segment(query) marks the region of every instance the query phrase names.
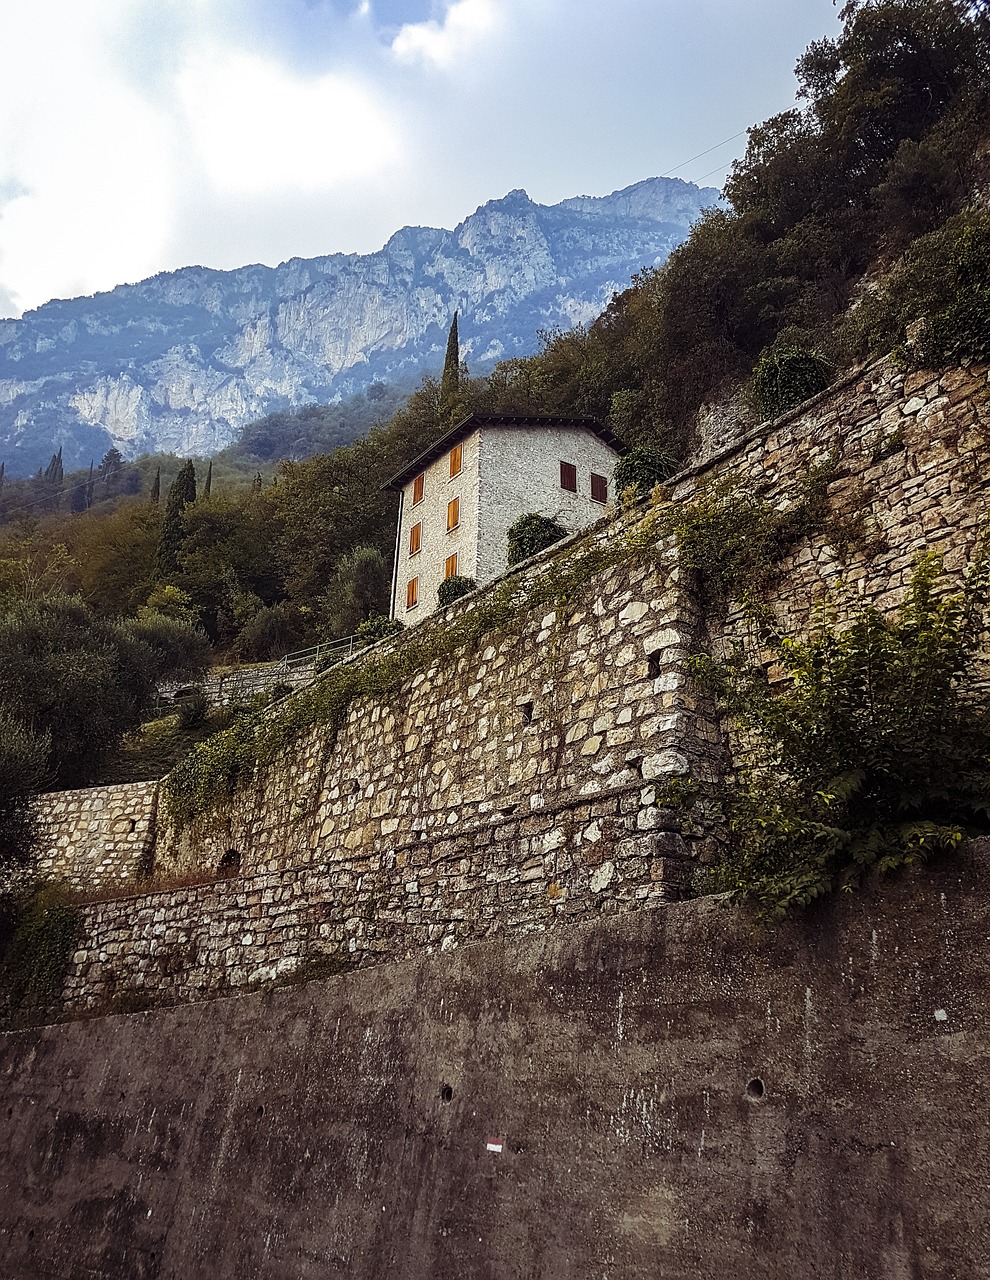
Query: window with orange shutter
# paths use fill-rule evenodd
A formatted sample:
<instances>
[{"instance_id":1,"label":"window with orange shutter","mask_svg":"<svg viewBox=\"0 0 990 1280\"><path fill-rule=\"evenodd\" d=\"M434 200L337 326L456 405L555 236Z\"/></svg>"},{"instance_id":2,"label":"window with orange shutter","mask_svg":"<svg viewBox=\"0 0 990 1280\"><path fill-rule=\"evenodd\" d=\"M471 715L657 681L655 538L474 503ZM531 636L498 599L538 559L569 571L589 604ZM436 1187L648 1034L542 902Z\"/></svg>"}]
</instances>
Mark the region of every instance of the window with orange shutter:
<instances>
[{"instance_id":1,"label":"window with orange shutter","mask_svg":"<svg viewBox=\"0 0 990 1280\"><path fill-rule=\"evenodd\" d=\"M445 565L445 580L457 576L458 568L458 556L456 553L446 558Z\"/></svg>"},{"instance_id":2,"label":"window with orange shutter","mask_svg":"<svg viewBox=\"0 0 990 1280\"><path fill-rule=\"evenodd\" d=\"M450 451L449 458L449 471L450 477L454 477L460 474L462 467L462 447L459 443Z\"/></svg>"},{"instance_id":3,"label":"window with orange shutter","mask_svg":"<svg viewBox=\"0 0 990 1280\"><path fill-rule=\"evenodd\" d=\"M425 473L421 473L414 479L413 486L413 506L423 500L425 483Z\"/></svg>"},{"instance_id":4,"label":"window with orange shutter","mask_svg":"<svg viewBox=\"0 0 990 1280\"><path fill-rule=\"evenodd\" d=\"M410 529L409 544L409 556L417 554L421 549L422 537L422 522L416 524Z\"/></svg>"},{"instance_id":5,"label":"window with orange shutter","mask_svg":"<svg viewBox=\"0 0 990 1280\"><path fill-rule=\"evenodd\" d=\"M407 586L406 607L409 609L415 608L418 603L418 576L408 581Z\"/></svg>"},{"instance_id":6,"label":"window with orange shutter","mask_svg":"<svg viewBox=\"0 0 990 1280\"><path fill-rule=\"evenodd\" d=\"M451 531L457 527L459 523L459 498L454 498L448 503L447 518L447 532Z\"/></svg>"}]
</instances>

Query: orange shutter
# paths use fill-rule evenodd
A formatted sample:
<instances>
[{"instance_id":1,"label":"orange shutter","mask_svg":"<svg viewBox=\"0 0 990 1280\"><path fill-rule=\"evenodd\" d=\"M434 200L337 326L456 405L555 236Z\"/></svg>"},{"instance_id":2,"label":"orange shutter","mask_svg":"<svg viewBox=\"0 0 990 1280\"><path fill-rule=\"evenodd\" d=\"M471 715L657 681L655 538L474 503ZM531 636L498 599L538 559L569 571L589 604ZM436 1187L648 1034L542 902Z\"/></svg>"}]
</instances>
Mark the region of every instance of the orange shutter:
<instances>
[{"instance_id":1,"label":"orange shutter","mask_svg":"<svg viewBox=\"0 0 990 1280\"><path fill-rule=\"evenodd\" d=\"M456 528L459 523L459 499L455 498L448 502L447 521L447 528L448 532Z\"/></svg>"},{"instance_id":2,"label":"orange shutter","mask_svg":"<svg viewBox=\"0 0 990 1280\"><path fill-rule=\"evenodd\" d=\"M421 473L414 479L413 486L413 506L421 501L424 495L425 473Z\"/></svg>"},{"instance_id":3,"label":"orange shutter","mask_svg":"<svg viewBox=\"0 0 990 1280\"><path fill-rule=\"evenodd\" d=\"M456 553L446 558L445 565L445 580L457 575L458 567L458 556Z\"/></svg>"},{"instance_id":4,"label":"orange shutter","mask_svg":"<svg viewBox=\"0 0 990 1280\"><path fill-rule=\"evenodd\" d=\"M421 548L422 532L422 523L417 523L410 529L409 546L409 556L413 555L419 552Z\"/></svg>"},{"instance_id":5,"label":"orange shutter","mask_svg":"<svg viewBox=\"0 0 990 1280\"><path fill-rule=\"evenodd\" d=\"M418 577L410 579L407 585L407 589L406 608L410 609L416 606L418 602Z\"/></svg>"},{"instance_id":6,"label":"orange shutter","mask_svg":"<svg viewBox=\"0 0 990 1280\"><path fill-rule=\"evenodd\" d=\"M449 471L450 477L454 477L461 473L462 467L462 447L459 443L450 451L449 460Z\"/></svg>"}]
</instances>

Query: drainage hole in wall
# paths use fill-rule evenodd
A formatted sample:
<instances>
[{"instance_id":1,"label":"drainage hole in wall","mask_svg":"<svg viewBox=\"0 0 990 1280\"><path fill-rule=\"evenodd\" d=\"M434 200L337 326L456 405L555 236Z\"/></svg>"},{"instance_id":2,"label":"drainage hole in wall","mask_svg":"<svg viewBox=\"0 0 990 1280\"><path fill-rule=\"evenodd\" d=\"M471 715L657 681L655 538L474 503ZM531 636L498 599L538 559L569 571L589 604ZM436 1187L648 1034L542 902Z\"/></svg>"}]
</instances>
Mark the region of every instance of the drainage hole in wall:
<instances>
[{"instance_id":1,"label":"drainage hole in wall","mask_svg":"<svg viewBox=\"0 0 990 1280\"><path fill-rule=\"evenodd\" d=\"M746 1087L746 1093L748 1097L755 1100L763 1097L765 1093L765 1087L763 1082L759 1077L754 1077L748 1083Z\"/></svg>"},{"instance_id":2,"label":"drainage hole in wall","mask_svg":"<svg viewBox=\"0 0 990 1280\"><path fill-rule=\"evenodd\" d=\"M257 1108L257 1114L259 1118L263 1116L265 1109L263 1105L259 1105Z\"/></svg>"},{"instance_id":3,"label":"drainage hole in wall","mask_svg":"<svg viewBox=\"0 0 990 1280\"><path fill-rule=\"evenodd\" d=\"M136 831L137 824L135 819L131 819L129 822L129 829L131 833Z\"/></svg>"},{"instance_id":4,"label":"drainage hole in wall","mask_svg":"<svg viewBox=\"0 0 990 1280\"><path fill-rule=\"evenodd\" d=\"M534 719L534 704L531 700L521 704L520 708L522 717L522 724L525 726L532 724Z\"/></svg>"},{"instance_id":5,"label":"drainage hole in wall","mask_svg":"<svg viewBox=\"0 0 990 1280\"><path fill-rule=\"evenodd\" d=\"M658 650L647 655L648 665L648 678L655 681L661 674L663 658L663 650Z\"/></svg>"},{"instance_id":6,"label":"drainage hole in wall","mask_svg":"<svg viewBox=\"0 0 990 1280\"><path fill-rule=\"evenodd\" d=\"M33 1239L35 1235L35 1231L33 1228L28 1231L27 1235L28 1239Z\"/></svg>"},{"instance_id":7,"label":"drainage hole in wall","mask_svg":"<svg viewBox=\"0 0 990 1280\"><path fill-rule=\"evenodd\" d=\"M441 1100L446 1103L451 1101L453 1096L453 1088L448 1084L444 1084L441 1088L440 1092Z\"/></svg>"}]
</instances>

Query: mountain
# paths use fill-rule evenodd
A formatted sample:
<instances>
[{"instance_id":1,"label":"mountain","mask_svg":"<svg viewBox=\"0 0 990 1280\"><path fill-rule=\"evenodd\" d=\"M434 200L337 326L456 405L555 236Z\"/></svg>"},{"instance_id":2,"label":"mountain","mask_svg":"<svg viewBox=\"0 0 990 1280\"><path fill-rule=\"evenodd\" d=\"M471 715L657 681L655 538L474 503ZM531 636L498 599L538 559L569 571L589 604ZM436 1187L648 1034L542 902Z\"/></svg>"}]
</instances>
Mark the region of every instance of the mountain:
<instances>
[{"instance_id":1,"label":"mountain","mask_svg":"<svg viewBox=\"0 0 990 1280\"><path fill-rule=\"evenodd\" d=\"M532 354L539 329L568 328L594 318L639 269L665 260L703 209L719 202L719 192L674 179L652 178L604 197L576 197L552 206L538 205L520 189L482 206L453 230L406 226L378 252L294 259L274 268L258 265L223 271L191 266L91 297L51 301L16 320L0 321L0 454L9 474L24 474L47 462L53 450L62 447L66 469L97 459L113 444L126 456L155 451L208 455L231 442L242 425L275 410L337 400L374 382L439 369L451 315L458 308L462 350L474 373L503 358Z\"/></svg>"}]
</instances>

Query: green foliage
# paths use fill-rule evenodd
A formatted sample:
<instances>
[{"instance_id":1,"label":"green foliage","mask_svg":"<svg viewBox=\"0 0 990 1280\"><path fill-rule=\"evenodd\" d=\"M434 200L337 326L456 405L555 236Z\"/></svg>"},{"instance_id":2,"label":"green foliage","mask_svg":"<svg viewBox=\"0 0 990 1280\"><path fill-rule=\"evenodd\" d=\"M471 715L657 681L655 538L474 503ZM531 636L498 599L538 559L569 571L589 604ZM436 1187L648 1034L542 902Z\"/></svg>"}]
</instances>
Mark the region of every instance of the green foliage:
<instances>
[{"instance_id":1,"label":"green foliage","mask_svg":"<svg viewBox=\"0 0 990 1280\"><path fill-rule=\"evenodd\" d=\"M458 313L455 311L449 330L440 387L440 412L443 422L447 425L452 425L457 417L462 406L459 398L460 382L460 353L458 335Z\"/></svg>"},{"instance_id":2,"label":"green foliage","mask_svg":"<svg viewBox=\"0 0 990 1280\"><path fill-rule=\"evenodd\" d=\"M206 721L209 711L209 702L204 692L200 689L196 689L180 698L176 698L176 716L178 728L183 731L200 728Z\"/></svg>"},{"instance_id":3,"label":"green foliage","mask_svg":"<svg viewBox=\"0 0 990 1280\"><path fill-rule=\"evenodd\" d=\"M359 625L355 634L359 642L366 645L370 645L390 636L398 634L404 629L404 622L380 614L367 619Z\"/></svg>"},{"instance_id":4,"label":"green foliage","mask_svg":"<svg viewBox=\"0 0 990 1280\"><path fill-rule=\"evenodd\" d=\"M127 620L121 629L148 648L154 656L155 676L157 680L178 679L190 680L201 677L208 667L211 651L207 637L199 628L180 618L158 613L149 608L143 608L136 620Z\"/></svg>"},{"instance_id":5,"label":"green foliage","mask_svg":"<svg viewBox=\"0 0 990 1280\"><path fill-rule=\"evenodd\" d=\"M445 607L476 589L477 584L474 578L458 575L454 575L440 582L437 592L437 602L441 608Z\"/></svg>"},{"instance_id":6,"label":"green foliage","mask_svg":"<svg viewBox=\"0 0 990 1280\"><path fill-rule=\"evenodd\" d=\"M7 1017L47 1010L60 994L68 965L79 935L79 911L70 904L65 889L57 884L39 883L25 893L6 900L4 913L7 933L0 966L0 1001Z\"/></svg>"},{"instance_id":7,"label":"green foliage","mask_svg":"<svg viewBox=\"0 0 990 1280\"><path fill-rule=\"evenodd\" d=\"M194 465L191 460L184 463L168 491L157 556L157 571L160 577L167 577L175 572L178 567L178 559L183 537L183 526L182 517L186 507L196 501L196 485Z\"/></svg>"},{"instance_id":8,"label":"green foliage","mask_svg":"<svg viewBox=\"0 0 990 1280\"><path fill-rule=\"evenodd\" d=\"M38 739L48 735L50 779L61 788L91 784L126 732L136 727L153 700L156 682L171 660L147 645L129 626L95 617L79 599L64 598L19 603L0 618L0 700L10 716ZM161 629L157 638L165 643Z\"/></svg>"},{"instance_id":9,"label":"green foliage","mask_svg":"<svg viewBox=\"0 0 990 1280\"><path fill-rule=\"evenodd\" d=\"M278 658L302 646L307 633L307 621L301 609L293 603L283 601L270 607L262 608L247 621L234 642L233 654L242 661L266 661Z\"/></svg>"},{"instance_id":10,"label":"green foliage","mask_svg":"<svg viewBox=\"0 0 990 1280\"><path fill-rule=\"evenodd\" d=\"M567 535L567 530L560 524L549 517L534 513L520 517L508 529L508 563L510 567L548 548Z\"/></svg>"},{"instance_id":11,"label":"green foliage","mask_svg":"<svg viewBox=\"0 0 990 1280\"><path fill-rule=\"evenodd\" d=\"M906 602L892 618L865 606L842 628L825 611L811 639L771 638L771 668L783 673L778 687L771 686L766 667L751 667L739 656L724 664L696 658L696 672L736 720L750 760L741 782L725 796L732 842L715 874L714 887L754 902L765 916L780 916L836 889L854 889L872 868L885 872L955 848L966 835L988 830L990 810L990 712L979 679L979 643L984 633L990 568L981 551L961 591L947 596L939 579L941 564L934 554L920 558Z\"/></svg>"},{"instance_id":12,"label":"green foliage","mask_svg":"<svg viewBox=\"0 0 990 1280\"><path fill-rule=\"evenodd\" d=\"M613 475L614 492L620 495L631 488L640 498L648 496L655 486L669 478L677 470L677 463L672 455L641 445L633 448L617 462Z\"/></svg>"},{"instance_id":13,"label":"green foliage","mask_svg":"<svg viewBox=\"0 0 990 1280\"><path fill-rule=\"evenodd\" d=\"M895 348L906 364L915 367L942 367L968 360L990 362L990 215L977 211L969 211L950 220L936 232L918 239L888 274L882 288L869 295L844 323L841 338L852 356L861 358L871 350ZM920 333L913 327L920 321Z\"/></svg>"},{"instance_id":14,"label":"green foliage","mask_svg":"<svg viewBox=\"0 0 990 1280\"><path fill-rule=\"evenodd\" d=\"M753 387L759 412L763 419L771 419L797 406L826 388L832 379L832 366L821 354L786 345L776 344L760 356L753 373Z\"/></svg>"},{"instance_id":15,"label":"green foliage","mask_svg":"<svg viewBox=\"0 0 990 1280\"><path fill-rule=\"evenodd\" d=\"M356 633L360 624L373 617L381 616L388 607L391 587L391 577L386 559L376 547L358 546L340 560L319 603L320 612L331 635L341 637Z\"/></svg>"},{"instance_id":16,"label":"green foliage","mask_svg":"<svg viewBox=\"0 0 990 1280\"><path fill-rule=\"evenodd\" d=\"M36 736L5 709L0 709L0 878L7 884L14 882L30 865L33 857L36 822L31 804L32 796L43 787L47 777L47 762L51 743L49 735Z\"/></svg>"},{"instance_id":17,"label":"green foliage","mask_svg":"<svg viewBox=\"0 0 990 1280\"><path fill-rule=\"evenodd\" d=\"M681 564L696 574L702 596L714 609L723 609L735 599L757 613L761 612L760 600L777 571L779 560L797 541L823 529L828 523L827 487L835 472L836 459L830 456L822 465L811 468L791 502L782 508L771 503L731 476L702 486L692 502L670 507L669 528L679 547Z\"/></svg>"}]
</instances>

